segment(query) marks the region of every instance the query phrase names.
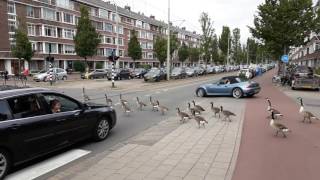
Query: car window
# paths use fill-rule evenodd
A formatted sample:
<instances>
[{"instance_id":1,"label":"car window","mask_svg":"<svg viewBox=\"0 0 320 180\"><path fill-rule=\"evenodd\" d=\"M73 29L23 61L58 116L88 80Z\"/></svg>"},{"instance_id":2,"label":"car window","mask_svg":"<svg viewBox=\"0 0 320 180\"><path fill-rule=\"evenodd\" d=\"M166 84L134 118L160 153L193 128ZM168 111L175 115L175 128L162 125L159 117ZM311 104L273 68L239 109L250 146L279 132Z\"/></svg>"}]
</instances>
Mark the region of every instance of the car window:
<instances>
[{"instance_id":1,"label":"car window","mask_svg":"<svg viewBox=\"0 0 320 180\"><path fill-rule=\"evenodd\" d=\"M24 96L21 96L8 99L8 103L12 112L13 118L16 119L30 117L36 116L43 115L45 114L45 110L41 105L39 102L38 98L34 95L28 95Z\"/></svg>"},{"instance_id":2,"label":"car window","mask_svg":"<svg viewBox=\"0 0 320 180\"><path fill-rule=\"evenodd\" d=\"M10 110L6 102L4 101L0 101L0 121L4 121L8 120L11 114Z\"/></svg>"},{"instance_id":3,"label":"car window","mask_svg":"<svg viewBox=\"0 0 320 180\"><path fill-rule=\"evenodd\" d=\"M46 102L52 113L53 113L53 107L52 107L54 103L58 102L59 103L61 107L60 106L59 112L66 112L70 111L79 110L80 108L79 104L73 100L64 96L56 94L43 94Z\"/></svg>"}]
</instances>

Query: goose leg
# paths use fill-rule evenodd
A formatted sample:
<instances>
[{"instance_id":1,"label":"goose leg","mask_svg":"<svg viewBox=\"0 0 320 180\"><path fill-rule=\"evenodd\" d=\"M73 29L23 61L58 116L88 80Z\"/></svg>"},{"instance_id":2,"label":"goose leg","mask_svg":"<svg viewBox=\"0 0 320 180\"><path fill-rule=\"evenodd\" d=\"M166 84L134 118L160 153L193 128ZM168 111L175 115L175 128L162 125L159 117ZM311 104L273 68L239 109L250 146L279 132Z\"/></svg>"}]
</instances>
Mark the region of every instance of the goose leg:
<instances>
[{"instance_id":1,"label":"goose leg","mask_svg":"<svg viewBox=\"0 0 320 180\"><path fill-rule=\"evenodd\" d=\"M278 136L279 130L277 130L275 136Z\"/></svg>"}]
</instances>

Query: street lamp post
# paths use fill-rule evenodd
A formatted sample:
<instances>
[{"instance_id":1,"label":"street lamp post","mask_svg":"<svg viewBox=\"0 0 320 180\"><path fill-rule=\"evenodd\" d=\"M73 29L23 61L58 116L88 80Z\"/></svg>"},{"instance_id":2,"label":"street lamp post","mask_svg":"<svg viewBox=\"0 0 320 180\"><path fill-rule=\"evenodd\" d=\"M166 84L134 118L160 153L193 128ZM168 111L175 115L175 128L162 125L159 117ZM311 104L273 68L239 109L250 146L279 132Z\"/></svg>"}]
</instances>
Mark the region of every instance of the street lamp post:
<instances>
[{"instance_id":1,"label":"street lamp post","mask_svg":"<svg viewBox=\"0 0 320 180\"><path fill-rule=\"evenodd\" d=\"M167 79L169 82L170 78L170 0L168 0L168 32L167 47L167 64L166 62L167 66Z\"/></svg>"},{"instance_id":2,"label":"street lamp post","mask_svg":"<svg viewBox=\"0 0 320 180\"><path fill-rule=\"evenodd\" d=\"M227 57L227 68L229 68L229 63L230 49L230 34L229 32L228 39L228 44Z\"/></svg>"}]
</instances>

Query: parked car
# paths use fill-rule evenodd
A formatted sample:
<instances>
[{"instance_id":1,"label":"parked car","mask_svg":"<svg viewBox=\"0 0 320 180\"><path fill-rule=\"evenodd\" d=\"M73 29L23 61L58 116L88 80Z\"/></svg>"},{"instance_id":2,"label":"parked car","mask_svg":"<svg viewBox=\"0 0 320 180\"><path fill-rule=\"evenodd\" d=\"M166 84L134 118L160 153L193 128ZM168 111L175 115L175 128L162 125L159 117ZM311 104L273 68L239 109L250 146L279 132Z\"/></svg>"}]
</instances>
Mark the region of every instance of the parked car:
<instances>
[{"instance_id":1,"label":"parked car","mask_svg":"<svg viewBox=\"0 0 320 180\"><path fill-rule=\"evenodd\" d=\"M38 157L45 155L54 151L59 150L83 140L91 138L97 141L101 141L107 138L109 132L116 124L116 113L114 109L105 105L93 104L84 104L70 97L52 90L39 88L26 88L19 89L0 91L0 150L1 164L0 179L3 179L6 174L12 166L15 166ZM58 102L61 106L59 108Z\"/></svg>"},{"instance_id":2,"label":"parked car","mask_svg":"<svg viewBox=\"0 0 320 180\"><path fill-rule=\"evenodd\" d=\"M186 78L187 75L184 68L177 67L173 69L171 73L171 78L176 79L181 79Z\"/></svg>"},{"instance_id":3,"label":"parked car","mask_svg":"<svg viewBox=\"0 0 320 180\"><path fill-rule=\"evenodd\" d=\"M135 78L143 78L144 76L147 72L147 70L143 68L137 68L133 71L132 76Z\"/></svg>"},{"instance_id":4,"label":"parked car","mask_svg":"<svg viewBox=\"0 0 320 180\"><path fill-rule=\"evenodd\" d=\"M186 68L186 73L188 77L192 77L196 75L196 70L193 68Z\"/></svg>"},{"instance_id":5,"label":"parked car","mask_svg":"<svg viewBox=\"0 0 320 180\"><path fill-rule=\"evenodd\" d=\"M202 85L196 89L196 95L200 97L203 97L209 95L215 95L232 96L235 98L240 98L244 96L249 96L247 97L253 96L258 93L259 93L261 89L259 84L255 82L248 80L240 78L242 77L234 76L227 76L229 77L224 77L218 81L214 83Z\"/></svg>"},{"instance_id":6,"label":"parked car","mask_svg":"<svg viewBox=\"0 0 320 180\"><path fill-rule=\"evenodd\" d=\"M195 67L194 69L196 70L197 75L204 75L205 74L205 70L203 68L199 67Z\"/></svg>"},{"instance_id":7,"label":"parked car","mask_svg":"<svg viewBox=\"0 0 320 180\"><path fill-rule=\"evenodd\" d=\"M215 68L211 66L207 66L206 72L209 74L211 74L215 73Z\"/></svg>"},{"instance_id":8,"label":"parked car","mask_svg":"<svg viewBox=\"0 0 320 180\"><path fill-rule=\"evenodd\" d=\"M84 79L93 79L104 78L108 76L108 71L103 69L97 69L91 72L86 75L85 73L81 74L81 78Z\"/></svg>"},{"instance_id":9,"label":"parked car","mask_svg":"<svg viewBox=\"0 0 320 180\"><path fill-rule=\"evenodd\" d=\"M37 82L44 81L44 82L49 81L50 70L51 71L52 71L53 76L53 80L67 80L68 74L67 76L67 72L64 69L60 68L54 68L47 70L43 70L38 73L34 75L33 76L33 80Z\"/></svg>"},{"instance_id":10,"label":"parked car","mask_svg":"<svg viewBox=\"0 0 320 180\"><path fill-rule=\"evenodd\" d=\"M238 76L242 76L247 78L248 79L252 79L253 78L253 74L251 70L249 69L242 69L238 72Z\"/></svg>"},{"instance_id":11,"label":"parked car","mask_svg":"<svg viewBox=\"0 0 320 180\"><path fill-rule=\"evenodd\" d=\"M127 69L116 69L114 73L115 74L114 79L117 80L130 79L132 78L131 75L130 71ZM112 79L112 75L111 70L108 74L108 80L111 80Z\"/></svg>"},{"instance_id":12,"label":"parked car","mask_svg":"<svg viewBox=\"0 0 320 180\"><path fill-rule=\"evenodd\" d=\"M150 71L144 75L144 81L158 81L156 82L166 79L166 74L163 69L156 68L152 68L151 70L150 68Z\"/></svg>"}]
</instances>

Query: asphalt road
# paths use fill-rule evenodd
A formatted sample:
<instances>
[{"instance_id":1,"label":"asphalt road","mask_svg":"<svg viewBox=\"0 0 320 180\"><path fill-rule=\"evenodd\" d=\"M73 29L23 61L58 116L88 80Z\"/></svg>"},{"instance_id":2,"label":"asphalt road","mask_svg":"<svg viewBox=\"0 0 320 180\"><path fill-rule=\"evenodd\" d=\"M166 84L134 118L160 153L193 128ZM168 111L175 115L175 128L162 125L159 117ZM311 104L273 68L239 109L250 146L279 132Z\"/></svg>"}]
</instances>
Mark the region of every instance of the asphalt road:
<instances>
[{"instance_id":1,"label":"asphalt road","mask_svg":"<svg viewBox=\"0 0 320 180\"><path fill-rule=\"evenodd\" d=\"M155 84L154 88L150 87L146 90L140 89L135 89L131 91L122 92L123 98L129 101L129 103L134 112L127 116L122 113L123 112L119 103L119 97L120 91L116 91L108 92L108 96L110 96L114 103L114 107L117 113L117 125L110 133L110 134L106 140L98 143L89 141L83 142L66 149L53 155L57 155L72 149L80 149L90 151L90 154L40 177L37 179L46 179L73 166L81 164L90 166L90 163L94 163L98 159L114 150L115 145L120 145L141 132L150 128L166 119L166 118L176 116L176 107L180 107L182 110L187 108L187 102L194 100L200 102L202 99L195 96L195 88L202 84L216 81L222 77L228 75L233 75L236 73L228 73L226 74L220 74L212 76L212 78L195 79L194 81L188 81L184 83L175 83L170 82L159 86ZM163 105L169 108L169 112L163 116L158 112L152 112L150 106L145 108L143 112L136 109L136 97L139 97L141 101L142 101L149 105L149 97L152 96L155 100L159 100L161 105ZM104 94L107 93L101 89L95 90L89 88L86 92L93 100L90 102L105 104ZM58 90L79 100L82 101L82 89L76 89L71 87L69 88L59 88ZM16 168L17 171L46 159L52 155L38 160L37 160ZM180 125L177 123L176 127L171 127L173 130Z\"/></svg>"}]
</instances>

